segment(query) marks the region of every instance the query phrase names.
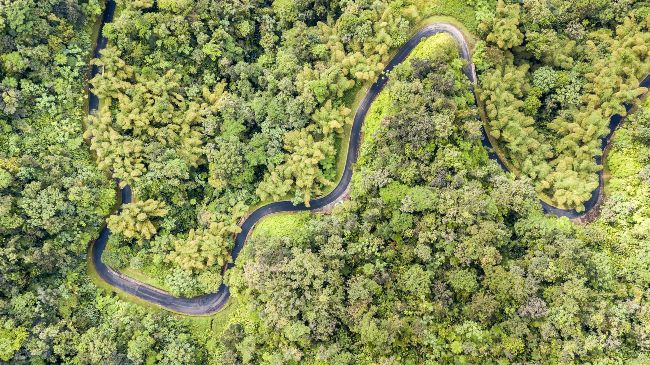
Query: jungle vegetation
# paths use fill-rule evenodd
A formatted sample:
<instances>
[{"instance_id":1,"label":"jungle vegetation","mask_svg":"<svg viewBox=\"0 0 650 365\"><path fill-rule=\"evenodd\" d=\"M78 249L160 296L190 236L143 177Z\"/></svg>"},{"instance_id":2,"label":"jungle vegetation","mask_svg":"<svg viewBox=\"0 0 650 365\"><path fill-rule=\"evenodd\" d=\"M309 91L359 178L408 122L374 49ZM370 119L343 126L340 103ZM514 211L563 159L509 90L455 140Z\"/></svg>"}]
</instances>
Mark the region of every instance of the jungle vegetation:
<instances>
[{"instance_id":1,"label":"jungle vegetation","mask_svg":"<svg viewBox=\"0 0 650 365\"><path fill-rule=\"evenodd\" d=\"M105 4L98 0L0 0L0 363L23 364L579 364L646 364L650 362L650 119L647 99L632 111L615 136L604 167L595 162L610 117L644 91L637 86L648 70L650 7L646 1L572 0L470 1L378 0L119 0L114 21L103 28L109 45L97 60L91 57L97 21ZM445 35L431 37L390 73L388 85L373 104L364 125L364 136L348 199L329 214L274 215L259 223L234 268L222 276L240 219L255 207L278 198L307 203L335 186L357 96L378 77L392 52L426 21L454 21L475 37L474 58L479 80L477 106L453 40ZM182 297L212 292L224 281L232 290L231 305L213 317L184 318L117 294L91 278L85 251L104 223L113 231L104 259L109 265ZM539 196L556 205L579 210L597 183L596 171L604 168L608 179L599 219L585 226L542 213ZM504 174L480 143L483 123L515 171ZM115 179L132 187L135 200L115 213ZM101 109L87 117L85 90L88 84L101 99ZM95 79L86 80L93 63L103 70Z\"/></svg>"},{"instance_id":2,"label":"jungle vegetation","mask_svg":"<svg viewBox=\"0 0 650 365\"><path fill-rule=\"evenodd\" d=\"M593 190L598 186L597 170L603 169L594 158L601 155L601 139L607 135L610 116L614 114L626 115L624 104L634 101L636 97L647 90L639 87L640 81L650 73L650 32L650 20L647 6L634 6L634 2L586 1L571 2L550 0L509 4L499 1L493 14L483 15L478 34L483 34L482 40L477 46L477 67L480 73L480 98L484 103L491 134L504 149L506 157L519 172L532 180L538 193L545 195L553 205L582 211Z\"/></svg>"}]
</instances>

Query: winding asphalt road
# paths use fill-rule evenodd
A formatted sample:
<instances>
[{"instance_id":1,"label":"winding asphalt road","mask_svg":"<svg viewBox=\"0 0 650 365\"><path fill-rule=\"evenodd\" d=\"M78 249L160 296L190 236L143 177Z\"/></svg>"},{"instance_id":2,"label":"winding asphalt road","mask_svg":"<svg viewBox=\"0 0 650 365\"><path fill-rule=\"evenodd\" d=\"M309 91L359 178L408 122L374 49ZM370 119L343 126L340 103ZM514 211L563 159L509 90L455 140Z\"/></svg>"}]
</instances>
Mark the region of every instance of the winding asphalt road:
<instances>
[{"instance_id":1,"label":"winding asphalt road","mask_svg":"<svg viewBox=\"0 0 650 365\"><path fill-rule=\"evenodd\" d=\"M259 208L249 215L241 225L241 231L236 237L232 255L233 263L227 265L224 271L233 266L253 227L262 218L272 213L317 210L337 201L346 192L353 173L353 166L357 160L361 137L361 128L369 107L388 81L386 74L405 59L417 44L424 39L438 33L446 33L452 36L458 44L460 56L467 61L464 72L473 85L477 80L468 45L461 31L452 25L445 23L436 23L423 28L401 47L385 68L384 73L370 88L356 111L350 136L348 152L344 172L337 186L327 195L311 201L310 208L303 204L295 205L288 201L274 202ZM136 297L169 310L188 315L207 315L218 311L227 303L229 296L228 287L223 283L215 293L189 298L175 297L166 292L135 280L114 270L102 262L101 258L110 234L109 228L103 228L99 237L91 246L91 262L100 278L110 285ZM587 211L580 213L570 210L562 210L541 202L545 211L552 214L574 218L588 213L596 204L603 186L602 173L599 173L600 185L594 192L590 201L585 204ZM95 59L99 57L99 52L106 47L107 41L103 34L104 24L112 21L115 9L115 0L108 0L102 17L102 21L94 54ZM607 145L614 131L623 119L620 115L614 115L610 123L610 132L603 142L603 150ZM505 169L505 165L493 151L484 129L483 132L483 144L488 150L490 157L495 160ZM122 203L129 203L132 199L131 187L127 186L121 190ZM99 99L89 91L89 111L97 111L99 104ZM95 65L91 71L91 78L99 73L99 68ZM641 86L650 86L650 77L646 77ZM632 107L626 105L627 111ZM597 163L601 162L598 156Z\"/></svg>"}]
</instances>

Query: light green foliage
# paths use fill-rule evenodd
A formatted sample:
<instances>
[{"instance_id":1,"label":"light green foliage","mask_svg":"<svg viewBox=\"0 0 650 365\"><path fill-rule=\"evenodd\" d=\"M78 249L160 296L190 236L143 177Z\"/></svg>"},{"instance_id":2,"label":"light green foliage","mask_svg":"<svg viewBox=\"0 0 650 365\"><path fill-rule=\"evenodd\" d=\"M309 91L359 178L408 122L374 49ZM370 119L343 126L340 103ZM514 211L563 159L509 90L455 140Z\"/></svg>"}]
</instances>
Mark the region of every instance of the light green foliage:
<instances>
[{"instance_id":1,"label":"light green foliage","mask_svg":"<svg viewBox=\"0 0 650 365\"><path fill-rule=\"evenodd\" d=\"M489 33L486 40L495 44L502 49L510 49L521 44L523 41L524 36L521 32L518 27L520 23L520 6L516 4L507 5L503 0L499 0L497 4L496 11L492 24L481 24L480 30Z\"/></svg>"},{"instance_id":2,"label":"light green foliage","mask_svg":"<svg viewBox=\"0 0 650 365\"><path fill-rule=\"evenodd\" d=\"M504 65L495 69L481 77L481 84L480 97L485 105L485 109L489 122L490 132L493 137L503 142L508 155L515 167L527 175L538 181L543 179L548 175L550 168L546 162L547 159L553 156L551 146L544 141L544 137L535 128L535 120L524 113L525 104L521 99L527 94L530 87L525 78L528 69L527 65L515 66L510 58ZM548 187L542 185L539 189Z\"/></svg>"},{"instance_id":3,"label":"light green foliage","mask_svg":"<svg viewBox=\"0 0 650 365\"><path fill-rule=\"evenodd\" d=\"M14 327L13 322L9 320L7 321L3 321L2 326L0 329L0 360L5 361L9 361L13 357L14 353L20 349L28 336L26 329L22 327Z\"/></svg>"},{"instance_id":4,"label":"light green foliage","mask_svg":"<svg viewBox=\"0 0 650 365\"><path fill-rule=\"evenodd\" d=\"M149 199L145 201L139 201L132 203L124 204L120 213L116 215L112 215L107 221L108 227L114 232L130 239L132 238L140 242L143 240L150 240L157 230L152 219L166 216L168 212L164 202Z\"/></svg>"},{"instance_id":5,"label":"light green foliage","mask_svg":"<svg viewBox=\"0 0 650 365\"><path fill-rule=\"evenodd\" d=\"M445 33L441 33L430 37L418 44L412 51L408 58L409 59L424 59L450 61L458 55L458 47L455 40L449 35Z\"/></svg>"},{"instance_id":6,"label":"light green foliage","mask_svg":"<svg viewBox=\"0 0 650 365\"><path fill-rule=\"evenodd\" d=\"M324 135L328 135L333 131L341 133L343 128L348 124L351 124L351 110L343 105L337 108L332 106L331 100L328 100L325 105L312 115L313 120L320 126Z\"/></svg>"},{"instance_id":7,"label":"light green foliage","mask_svg":"<svg viewBox=\"0 0 650 365\"><path fill-rule=\"evenodd\" d=\"M319 186L329 186L333 183L327 180L319 166L328 156L334 153L332 138L316 141L313 135L306 128L301 130L293 131L285 135L284 148L291 153L286 161L272 169L263 182L260 183L256 191L262 201L269 199L278 200L293 189L296 194L296 198L308 205L312 194L320 195L323 191Z\"/></svg>"},{"instance_id":8,"label":"light green foliage","mask_svg":"<svg viewBox=\"0 0 650 365\"><path fill-rule=\"evenodd\" d=\"M255 180L255 167L264 164L266 157L264 149L264 145L265 141L263 136L259 135L253 138L249 144L245 144L236 137L232 136L222 138L215 140L215 145L209 144L208 147L207 157L209 164L209 171L208 184L216 189L225 189L231 186L238 188L244 188Z\"/></svg>"},{"instance_id":9,"label":"light green foliage","mask_svg":"<svg viewBox=\"0 0 650 365\"><path fill-rule=\"evenodd\" d=\"M206 268L215 266L220 267L226 264L229 258L230 240L229 238L242 230L236 225L227 226L222 222L210 224L209 228L199 231L191 230L186 238L178 239L174 241L174 250L167 257L168 260L173 262L178 266L187 271L195 270L199 271Z\"/></svg>"},{"instance_id":10,"label":"light green foliage","mask_svg":"<svg viewBox=\"0 0 650 365\"><path fill-rule=\"evenodd\" d=\"M480 30L486 33L487 47L482 48L477 57L479 61L480 98L485 104L491 135L502 144L507 158L519 172L533 179L537 190L553 204L562 208L582 211L593 190L598 186L597 172L602 168L593 159L601 154L601 140L608 132L609 118L614 114L625 114L624 104L632 101L646 90L638 87L640 80L650 72L647 44L647 16L632 10L635 6L630 3L617 8L613 15L605 2L582 2L573 8L550 0L540 0L508 5L499 0L493 17L485 17ZM589 22L592 17L610 24L600 29ZM526 39L525 47L519 47L524 35ZM559 24L565 29L557 31Z\"/></svg>"},{"instance_id":11,"label":"light green foliage","mask_svg":"<svg viewBox=\"0 0 650 365\"><path fill-rule=\"evenodd\" d=\"M175 13L183 13L189 11L193 5L191 0L158 0L158 5L161 10L166 10Z\"/></svg>"},{"instance_id":12,"label":"light green foliage","mask_svg":"<svg viewBox=\"0 0 650 365\"><path fill-rule=\"evenodd\" d=\"M650 125L650 119L648 99L646 99L641 108L629 116L626 124L616 131L616 136L607 158L607 167L610 177L607 187L607 194L608 198L603 207L601 217L601 222L607 223L624 231L624 237L644 238L648 235L646 230L650 213L645 203L650 192L647 184L650 179L648 164L648 141L645 133Z\"/></svg>"},{"instance_id":13,"label":"light green foliage","mask_svg":"<svg viewBox=\"0 0 650 365\"><path fill-rule=\"evenodd\" d=\"M274 0L272 4L273 10L279 19L283 22L290 24L298 19L298 9L294 1L288 0Z\"/></svg>"},{"instance_id":14,"label":"light green foliage","mask_svg":"<svg viewBox=\"0 0 650 365\"><path fill-rule=\"evenodd\" d=\"M256 236L273 237L285 237L300 238L296 235L307 222L310 214L306 212L295 212L297 213L277 214L268 216L256 224L255 228L251 234L254 238Z\"/></svg>"},{"instance_id":15,"label":"light green foliage","mask_svg":"<svg viewBox=\"0 0 650 365\"><path fill-rule=\"evenodd\" d=\"M103 103L98 116L91 116L85 136L91 139L91 148L96 152L102 168L112 169L114 176L127 183L135 183L146 171L144 161L154 160L148 150L155 148L157 154L162 153L157 149L166 148L166 154L175 154L189 166L196 167L201 162L203 152L201 134L197 126L205 123L212 114L216 112L220 104L219 100L223 92L224 84L219 84L212 91L207 87L203 88L201 98L197 101L188 101L179 91L181 76L172 69L161 75L135 75L133 67L129 66L121 59L119 50L111 47L102 51L107 56L96 62L105 71L93 80L94 90ZM113 100L117 103L114 120L111 116Z\"/></svg>"}]
</instances>

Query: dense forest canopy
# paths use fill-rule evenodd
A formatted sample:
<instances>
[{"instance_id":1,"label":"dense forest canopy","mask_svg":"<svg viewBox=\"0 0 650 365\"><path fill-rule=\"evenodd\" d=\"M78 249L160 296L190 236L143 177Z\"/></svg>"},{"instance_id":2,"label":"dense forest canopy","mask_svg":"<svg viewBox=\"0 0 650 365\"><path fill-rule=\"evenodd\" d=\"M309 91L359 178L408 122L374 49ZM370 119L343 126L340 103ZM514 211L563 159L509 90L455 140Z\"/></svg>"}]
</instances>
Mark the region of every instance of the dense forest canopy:
<instances>
[{"instance_id":1,"label":"dense forest canopy","mask_svg":"<svg viewBox=\"0 0 650 365\"><path fill-rule=\"evenodd\" d=\"M169 315L152 312L101 291L89 280L86 268L85 253L88 242L94 239L115 202L115 192L110 180L96 165L83 139L85 80L92 48L91 27L102 10L99 1L60 1L2 0L0 7L0 362L22 364L52 363L100 364L132 362L138 364L149 358L168 364L200 363L204 352L190 336L188 328Z\"/></svg>"},{"instance_id":2,"label":"dense forest canopy","mask_svg":"<svg viewBox=\"0 0 650 365\"><path fill-rule=\"evenodd\" d=\"M226 2L135 2L118 2L118 14L104 29L109 45L95 62L103 71L90 82L101 101L100 111L90 117L86 133L101 168L111 171L112 177L132 186L137 202L125 206L120 215L108 221L113 234L106 257L110 266L145 271L160 285L179 296L213 292L221 283L220 266L205 263L227 262L239 220L251 207L272 200L287 199L308 204L312 198L323 194L337 182L341 147L349 138L346 133L352 120L350 101L362 86L374 81L389 58L389 50L404 42L418 18L417 6L408 3L360 2L274 2L270 7L257 0L235 6Z\"/></svg>"},{"instance_id":3,"label":"dense forest canopy","mask_svg":"<svg viewBox=\"0 0 650 365\"><path fill-rule=\"evenodd\" d=\"M478 29L487 36L477 47L477 66L480 72L481 87L480 98L484 103L491 134L504 148L505 156L519 172L531 178L537 191L545 196L553 205L580 210L598 184L597 172L602 168L593 157L601 155L601 140L608 132L609 119L614 114L625 115L624 103L629 103L648 89L639 87L640 81L650 73L650 14L647 7L632 1L579 1L575 4L562 1L525 1L521 4L498 1L494 15L486 17Z\"/></svg>"},{"instance_id":4,"label":"dense forest canopy","mask_svg":"<svg viewBox=\"0 0 650 365\"><path fill-rule=\"evenodd\" d=\"M615 136L603 167L596 162L611 114L626 114L623 106L645 91L638 82L650 72L650 5L644 0L333 0L118 0L114 20L102 28L109 44L96 60L91 55L104 3L98 0L0 0L0 363L47 364L630 364L650 364L650 105L647 98L631 111ZM259 223L233 269L221 276L242 218L261 204L282 199L307 203L331 190L340 177L352 118L361 94L381 75L390 81L372 105L363 126L363 139L347 200L328 214L295 214L272 216ZM232 289L229 307L209 318L186 318L111 292L88 269L86 249L104 223L113 231L103 260L117 270L177 295L187 297L213 292L224 282ZM407 60L385 75L380 73L392 55L422 25L442 21L455 23L469 36L479 80L476 101L453 38L438 34L420 43ZM606 168L606 197L597 220L587 226L543 214L538 197L560 207L580 210L598 183L596 172ZM515 174L506 174L489 157L481 142L482 124ZM117 211L114 181L133 187L134 200ZM100 97L100 109L87 116L86 87ZM89 66L97 65L102 72L88 81Z\"/></svg>"},{"instance_id":5,"label":"dense forest canopy","mask_svg":"<svg viewBox=\"0 0 650 365\"><path fill-rule=\"evenodd\" d=\"M505 178L496 164L488 161L475 132L476 107L457 63L444 58L423 59L413 58L391 73L391 81L374 105L354 182L350 201L328 216L313 216L295 225L292 236L265 230L252 238L242 265L237 267L228 278L237 299L251 304L259 316L243 313L225 330L223 356L231 363L263 363L402 364L495 363L612 363L643 364L648 362L648 273L647 211L633 214L630 195L620 194L604 206L604 220L585 228L541 214L534 189L524 181ZM636 168L648 163L648 147L638 140L631 151L641 151ZM644 130L648 120L645 112L633 115L630 130ZM443 36L427 44L438 55L446 55ZM635 181L637 171L618 171L613 183L621 187L618 174ZM647 202L648 189L639 187L636 198ZM631 232L618 235L621 223ZM617 151L611 163L623 158Z\"/></svg>"}]
</instances>

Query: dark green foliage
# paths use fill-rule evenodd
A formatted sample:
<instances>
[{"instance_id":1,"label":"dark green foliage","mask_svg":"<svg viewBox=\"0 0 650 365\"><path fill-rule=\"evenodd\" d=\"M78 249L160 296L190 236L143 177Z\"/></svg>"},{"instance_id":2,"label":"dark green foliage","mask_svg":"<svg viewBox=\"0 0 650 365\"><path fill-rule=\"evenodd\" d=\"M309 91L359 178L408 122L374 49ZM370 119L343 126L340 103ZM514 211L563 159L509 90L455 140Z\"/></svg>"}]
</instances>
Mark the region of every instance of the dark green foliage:
<instances>
[{"instance_id":1,"label":"dark green foliage","mask_svg":"<svg viewBox=\"0 0 650 365\"><path fill-rule=\"evenodd\" d=\"M76 267L78 259L113 204L113 192L108 180L94 165L81 137L83 112L80 102L83 96L83 77L87 69L87 53L91 46L86 26L88 19L94 19L100 10L97 4L87 3L36 4L30 1L16 1L0 6L0 199L0 295L5 297L23 290L27 290L29 285L44 279L49 275Z\"/></svg>"},{"instance_id":2,"label":"dark green foliage","mask_svg":"<svg viewBox=\"0 0 650 365\"><path fill-rule=\"evenodd\" d=\"M95 164L83 139L85 80L91 48L91 26L101 11L99 1L42 1L0 1L0 362L15 364L143 364L158 360L162 364L202 363L205 351L189 336L189 330L167 314L130 304L100 291L89 281L85 254L88 243L95 238L114 204L115 196L113 184Z\"/></svg>"}]
</instances>

